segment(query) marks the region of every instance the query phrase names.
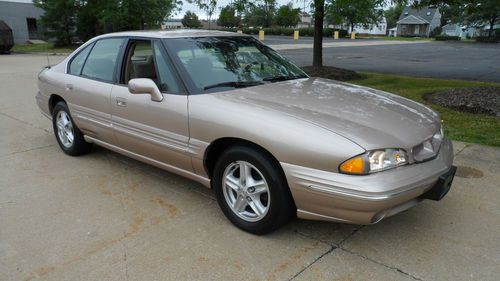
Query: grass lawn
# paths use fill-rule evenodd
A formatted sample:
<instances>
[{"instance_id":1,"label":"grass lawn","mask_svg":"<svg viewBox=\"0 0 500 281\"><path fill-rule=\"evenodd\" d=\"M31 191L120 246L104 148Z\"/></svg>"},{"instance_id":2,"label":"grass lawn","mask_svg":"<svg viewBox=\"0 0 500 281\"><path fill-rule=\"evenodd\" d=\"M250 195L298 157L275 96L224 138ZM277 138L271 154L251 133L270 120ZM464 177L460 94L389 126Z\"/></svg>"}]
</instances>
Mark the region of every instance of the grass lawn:
<instances>
[{"instance_id":1,"label":"grass lawn","mask_svg":"<svg viewBox=\"0 0 500 281\"><path fill-rule=\"evenodd\" d=\"M500 84L494 83L471 82L465 81L422 78L370 73L364 73L368 79L351 81L351 83L378 89L403 96L429 106L441 114L441 117L444 121L445 135L454 140L493 146L500 146L500 118L484 115L464 113L426 102L423 98L423 94L452 88L467 87L493 86L500 87Z\"/></svg>"},{"instance_id":2,"label":"grass lawn","mask_svg":"<svg viewBox=\"0 0 500 281\"><path fill-rule=\"evenodd\" d=\"M46 44L25 44L21 45L17 44L13 46L14 47L10 50L13 52L24 53L33 53L31 52L40 53L71 53L74 49L75 48L65 47L54 47L53 44L48 43Z\"/></svg>"}]
</instances>

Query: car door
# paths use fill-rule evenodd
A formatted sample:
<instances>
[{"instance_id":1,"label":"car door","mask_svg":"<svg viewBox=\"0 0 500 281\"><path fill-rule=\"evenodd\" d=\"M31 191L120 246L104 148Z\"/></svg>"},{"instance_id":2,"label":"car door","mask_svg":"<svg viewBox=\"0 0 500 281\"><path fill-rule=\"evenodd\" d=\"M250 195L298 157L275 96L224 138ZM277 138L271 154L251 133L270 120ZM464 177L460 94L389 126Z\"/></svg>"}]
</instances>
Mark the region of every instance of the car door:
<instances>
[{"instance_id":1,"label":"car door","mask_svg":"<svg viewBox=\"0 0 500 281\"><path fill-rule=\"evenodd\" d=\"M99 40L80 51L68 64L68 73L66 81L66 91L69 93L68 102L72 116L80 130L86 135L108 143L114 143L114 134L111 125L111 112L110 101L111 91L116 80L115 72L119 54L125 41L125 38L108 38Z\"/></svg>"},{"instance_id":2,"label":"car door","mask_svg":"<svg viewBox=\"0 0 500 281\"><path fill-rule=\"evenodd\" d=\"M188 152L189 129L188 124L188 99L160 41L147 39L129 39L123 59L120 82L113 87L111 96L112 122L118 145L127 151L188 171L192 171L191 158ZM150 94L132 94L128 88L128 81L137 78L145 78L153 80L163 95L163 101L152 101Z\"/></svg>"}]
</instances>

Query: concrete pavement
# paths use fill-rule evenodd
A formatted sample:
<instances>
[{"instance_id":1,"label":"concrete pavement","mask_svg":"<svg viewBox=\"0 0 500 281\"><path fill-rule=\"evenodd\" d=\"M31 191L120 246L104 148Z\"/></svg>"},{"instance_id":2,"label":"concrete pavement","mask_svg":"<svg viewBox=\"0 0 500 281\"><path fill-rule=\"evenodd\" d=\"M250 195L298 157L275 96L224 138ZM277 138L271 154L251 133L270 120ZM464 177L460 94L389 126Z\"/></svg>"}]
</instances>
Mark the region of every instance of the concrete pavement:
<instances>
[{"instance_id":1,"label":"concrete pavement","mask_svg":"<svg viewBox=\"0 0 500 281\"><path fill-rule=\"evenodd\" d=\"M30 55L0 56L0 280L496 280L500 274L500 190L500 149L455 142L456 163L460 168L451 191L441 202L427 201L408 211L371 226L356 226L326 222L294 221L284 228L268 236L254 236L238 230L227 221L218 207L210 190L188 180L97 147L91 154L77 158L64 155L57 146L49 121L39 113L35 103L36 74L44 63L45 57Z\"/></svg>"}]
</instances>

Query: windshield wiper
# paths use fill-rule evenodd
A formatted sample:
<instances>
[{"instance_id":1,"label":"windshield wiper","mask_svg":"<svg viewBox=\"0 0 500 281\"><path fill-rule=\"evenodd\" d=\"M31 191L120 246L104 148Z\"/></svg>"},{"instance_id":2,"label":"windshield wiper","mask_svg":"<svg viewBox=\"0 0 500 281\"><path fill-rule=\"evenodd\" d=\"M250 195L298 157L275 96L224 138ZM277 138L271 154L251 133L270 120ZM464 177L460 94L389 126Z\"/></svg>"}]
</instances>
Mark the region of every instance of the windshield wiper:
<instances>
[{"instance_id":1,"label":"windshield wiper","mask_svg":"<svg viewBox=\"0 0 500 281\"><path fill-rule=\"evenodd\" d=\"M298 79L302 78L306 78L306 76L301 75L297 75L295 76L280 76L264 78L263 81L273 82L284 81Z\"/></svg>"},{"instance_id":2,"label":"windshield wiper","mask_svg":"<svg viewBox=\"0 0 500 281\"><path fill-rule=\"evenodd\" d=\"M213 89L211 88L228 87L241 88L259 85L264 84L260 81L230 81L226 82L223 82L210 85L204 87L204 90Z\"/></svg>"}]
</instances>

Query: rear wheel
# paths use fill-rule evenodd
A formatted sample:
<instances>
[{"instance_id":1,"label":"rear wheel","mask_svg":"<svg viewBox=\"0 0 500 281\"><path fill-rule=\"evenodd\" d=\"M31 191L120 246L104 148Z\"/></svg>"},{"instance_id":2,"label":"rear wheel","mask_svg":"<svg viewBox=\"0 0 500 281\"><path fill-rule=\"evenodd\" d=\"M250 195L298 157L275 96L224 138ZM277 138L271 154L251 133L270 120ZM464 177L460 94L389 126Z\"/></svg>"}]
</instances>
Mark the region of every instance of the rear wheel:
<instances>
[{"instance_id":1,"label":"rear wheel","mask_svg":"<svg viewBox=\"0 0 500 281\"><path fill-rule=\"evenodd\" d=\"M85 141L82 133L76 126L73 121L66 103L62 102L58 102L54 108L52 113L53 129L58 143L61 149L67 154L73 156L81 155L87 153L91 150L92 144Z\"/></svg>"},{"instance_id":2,"label":"rear wheel","mask_svg":"<svg viewBox=\"0 0 500 281\"><path fill-rule=\"evenodd\" d=\"M263 234L268 233L286 224L294 215L295 209L289 189L281 169L276 161L259 150L242 146L231 147L221 155L217 162L214 170L213 183L219 205L228 219L239 228L255 234Z\"/></svg>"}]
</instances>

